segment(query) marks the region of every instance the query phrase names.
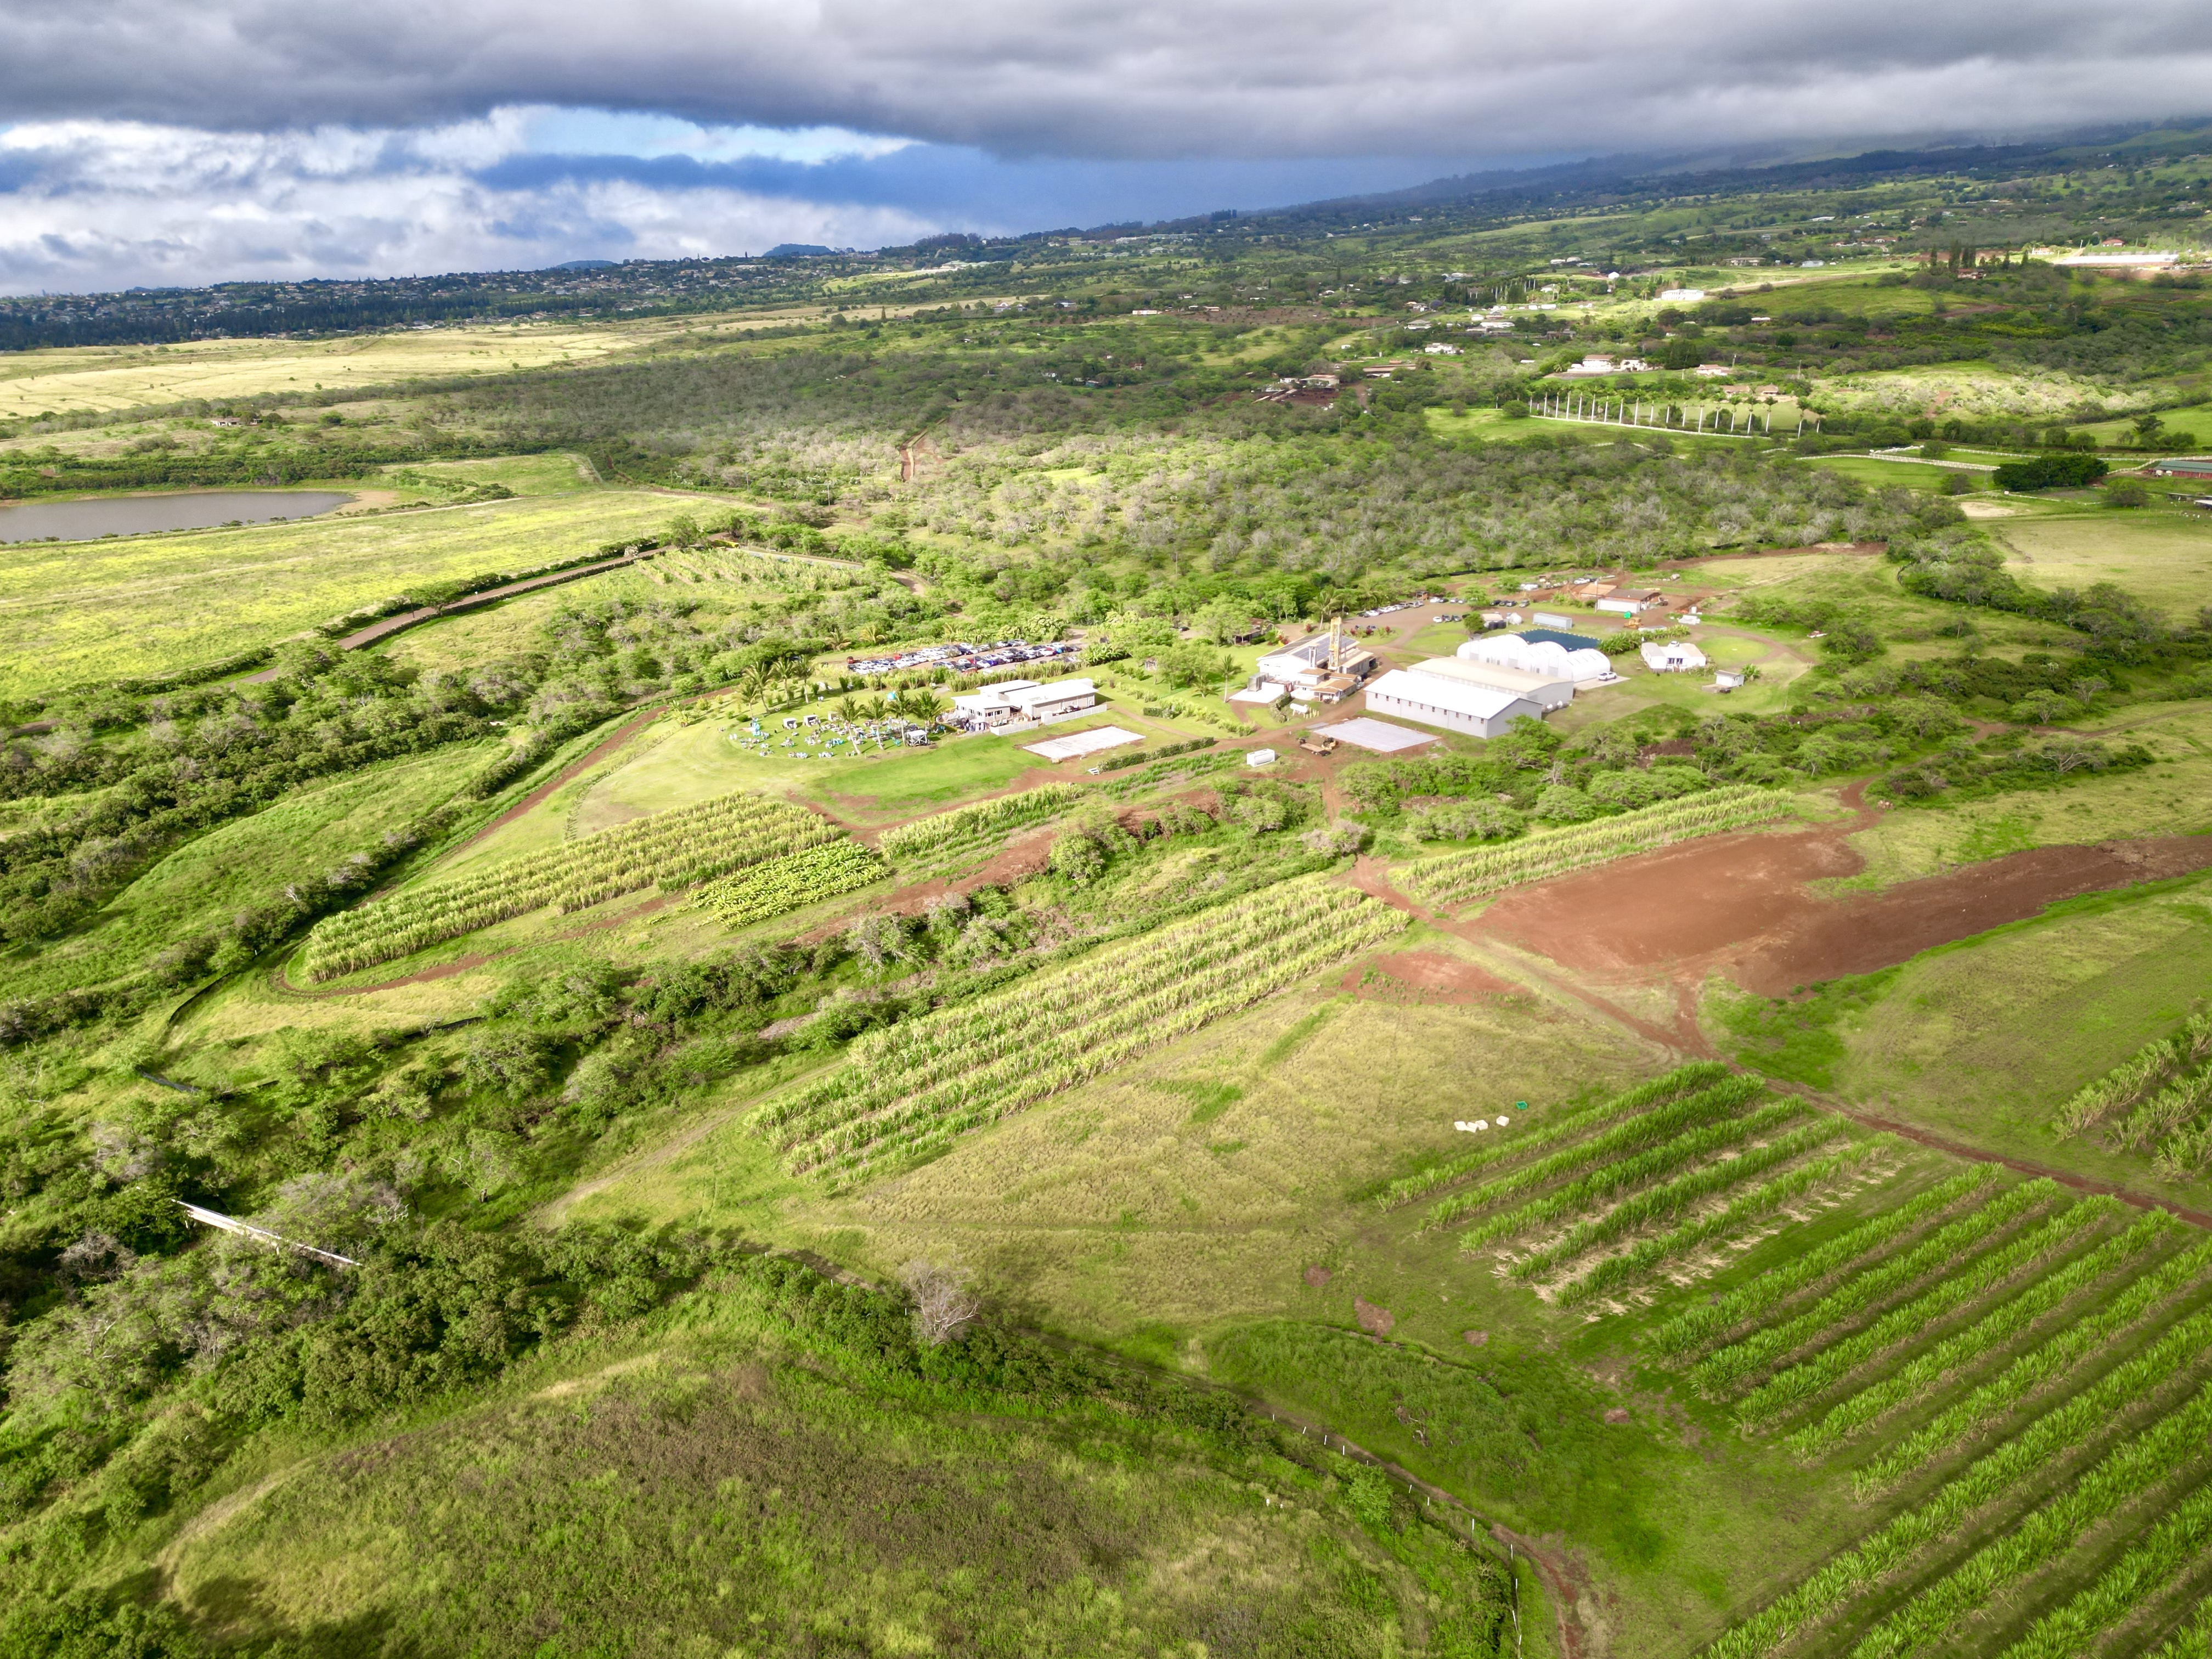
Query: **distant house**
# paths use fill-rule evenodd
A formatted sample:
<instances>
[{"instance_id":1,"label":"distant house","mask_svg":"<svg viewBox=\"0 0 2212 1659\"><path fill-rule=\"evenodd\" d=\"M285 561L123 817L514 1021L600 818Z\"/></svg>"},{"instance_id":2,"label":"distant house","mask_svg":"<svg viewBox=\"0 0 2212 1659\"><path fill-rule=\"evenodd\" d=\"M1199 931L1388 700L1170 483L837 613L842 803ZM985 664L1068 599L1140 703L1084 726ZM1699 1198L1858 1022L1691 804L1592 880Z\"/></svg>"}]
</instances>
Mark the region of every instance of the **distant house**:
<instances>
[{"instance_id":1,"label":"distant house","mask_svg":"<svg viewBox=\"0 0 2212 1659\"><path fill-rule=\"evenodd\" d=\"M1633 617L1648 609L1664 605L1663 597L1651 589L1617 589L1607 597L1598 600L1595 607L1598 611Z\"/></svg>"},{"instance_id":2,"label":"distant house","mask_svg":"<svg viewBox=\"0 0 2212 1659\"><path fill-rule=\"evenodd\" d=\"M1676 288L1661 290L1656 298L1662 302L1692 303L1703 301L1706 296L1704 289L1685 288Z\"/></svg>"},{"instance_id":3,"label":"distant house","mask_svg":"<svg viewBox=\"0 0 2212 1659\"><path fill-rule=\"evenodd\" d=\"M1516 718L1543 718L1541 706L1513 692L1431 675L1392 670L1374 681L1366 693L1367 711L1377 714L1390 714L1431 726L1487 738L1503 735Z\"/></svg>"},{"instance_id":4,"label":"distant house","mask_svg":"<svg viewBox=\"0 0 2212 1659\"><path fill-rule=\"evenodd\" d=\"M1737 689L1746 683L1746 676L1743 672L1723 669L1715 671L1714 689L1724 692Z\"/></svg>"},{"instance_id":5,"label":"distant house","mask_svg":"<svg viewBox=\"0 0 2212 1659\"><path fill-rule=\"evenodd\" d=\"M1640 647L1640 654L1648 667L1654 672L1692 672L1708 666L1708 659L1700 648L1687 641L1646 643Z\"/></svg>"},{"instance_id":6,"label":"distant house","mask_svg":"<svg viewBox=\"0 0 2212 1659\"><path fill-rule=\"evenodd\" d=\"M2153 477L2212 477L2212 458L2198 457L2166 458L2152 463L2145 469Z\"/></svg>"}]
</instances>

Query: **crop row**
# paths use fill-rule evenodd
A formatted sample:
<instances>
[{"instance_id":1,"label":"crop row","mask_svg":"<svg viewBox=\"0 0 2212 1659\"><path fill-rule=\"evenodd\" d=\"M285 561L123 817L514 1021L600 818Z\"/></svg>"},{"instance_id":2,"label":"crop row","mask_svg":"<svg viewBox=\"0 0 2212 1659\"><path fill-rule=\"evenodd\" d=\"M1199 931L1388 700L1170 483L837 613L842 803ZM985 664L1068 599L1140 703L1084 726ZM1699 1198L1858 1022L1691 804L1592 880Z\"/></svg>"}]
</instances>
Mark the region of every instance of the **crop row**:
<instances>
[{"instance_id":1,"label":"crop row","mask_svg":"<svg viewBox=\"0 0 2212 1659\"><path fill-rule=\"evenodd\" d=\"M2197 1120L2212 1103L2212 1066L2174 1080L2132 1110L2112 1136L2115 1146L2130 1151L2161 1139Z\"/></svg>"},{"instance_id":2,"label":"crop row","mask_svg":"<svg viewBox=\"0 0 2212 1659\"><path fill-rule=\"evenodd\" d=\"M2107 1345L2146 1317L2152 1309L2185 1290L2212 1267L2212 1239L2176 1255L2116 1291L2098 1308L2071 1321L2041 1345L2014 1360L2003 1371L1946 1408L1854 1474L1855 1494L1863 1499L1919 1468L2081 1361L2106 1351Z\"/></svg>"},{"instance_id":3,"label":"crop row","mask_svg":"<svg viewBox=\"0 0 2212 1659\"><path fill-rule=\"evenodd\" d=\"M2071 1206L1946 1276L1918 1297L1882 1316L1869 1327L1824 1348L1802 1362L1780 1371L1742 1399L1736 1413L1740 1423L1763 1421L1826 1389L1872 1358L1923 1334L1932 1322L2009 1280L2026 1267L2067 1244L2086 1226L2111 1216L2119 1207L2116 1200L2099 1195Z\"/></svg>"},{"instance_id":4,"label":"crop row","mask_svg":"<svg viewBox=\"0 0 2212 1659\"><path fill-rule=\"evenodd\" d=\"M1718 1062L1693 1062L1604 1100L1550 1113L1540 1127L1518 1130L1512 1139L1482 1146L1389 1183L1377 1200L1385 1210L1417 1200L1491 1164L1540 1150L1711 1084L1728 1075L1727 1066Z\"/></svg>"},{"instance_id":5,"label":"crop row","mask_svg":"<svg viewBox=\"0 0 2212 1659\"><path fill-rule=\"evenodd\" d=\"M2002 1659L2067 1659L2091 1650L2105 1632L2128 1617L2200 1559L2212 1540L2212 1486L2198 1488L2164 1516L2091 1584L2060 1607L2039 1619L2020 1640L2004 1650Z\"/></svg>"},{"instance_id":6,"label":"crop row","mask_svg":"<svg viewBox=\"0 0 2212 1659\"><path fill-rule=\"evenodd\" d=\"M1703 1200L1806 1156L1842 1136L1842 1124L1825 1119L1782 1135L1762 1146L1755 1146L1632 1194L1602 1214L1578 1222L1558 1240L1521 1258L1513 1267L1514 1275L1528 1278L1620 1238L1642 1227L1672 1219Z\"/></svg>"},{"instance_id":7,"label":"crop row","mask_svg":"<svg viewBox=\"0 0 2212 1659\"><path fill-rule=\"evenodd\" d=\"M1472 849L1401 867L1403 885L1426 903L1446 904L1677 842L1791 815L1794 806L1787 793L1755 786L1736 785L1668 801L1582 825L1532 835L1499 846Z\"/></svg>"},{"instance_id":8,"label":"crop row","mask_svg":"<svg viewBox=\"0 0 2212 1659\"><path fill-rule=\"evenodd\" d=\"M1650 1341L1656 1352L1670 1355L1686 1354L1764 1314L1838 1271L1856 1266L1998 1177L1996 1166L1984 1164L1947 1179L1895 1208L1874 1216L1846 1233L1760 1275L1717 1300L1689 1309L1656 1330Z\"/></svg>"},{"instance_id":9,"label":"crop row","mask_svg":"<svg viewBox=\"0 0 2212 1659\"><path fill-rule=\"evenodd\" d=\"M842 832L815 814L758 796L736 794L636 820L512 860L427 883L322 921L308 936L302 964L310 979L322 980L396 957L550 904L568 912L656 884L665 889L691 885L734 869L836 839Z\"/></svg>"},{"instance_id":10,"label":"crop row","mask_svg":"<svg viewBox=\"0 0 2212 1659\"><path fill-rule=\"evenodd\" d=\"M1034 1036L1019 1053L1006 1054L928 1090L914 1091L864 1117L849 1117L817 1133L793 1158L795 1174L841 1157L847 1163L879 1143L972 1128L1094 1076L1256 1001L1379 939L1382 932L1371 927L1346 935L1332 928L1266 944L1203 975L1183 974L1176 984L1151 996L1116 1004L1098 1018L1061 1030ZM1403 926L1386 911L1382 927L1390 932Z\"/></svg>"},{"instance_id":11,"label":"crop row","mask_svg":"<svg viewBox=\"0 0 2212 1659\"><path fill-rule=\"evenodd\" d=\"M1831 1560L1764 1609L1728 1631L1705 1650L1711 1659L1756 1659L1781 1647L1808 1623L1833 1613L1901 1567L1922 1550L1951 1534L1966 1519L2027 1482L2033 1481L2108 1425L2112 1419L2170 1381L2212 1342L2212 1310L2184 1320L2152 1347L2123 1363L2088 1388L2063 1402L1939 1486L1927 1498Z\"/></svg>"},{"instance_id":12,"label":"crop row","mask_svg":"<svg viewBox=\"0 0 2212 1659\"><path fill-rule=\"evenodd\" d=\"M886 829L878 838L878 848L886 857L898 862L945 852L988 835L1042 822L1065 810L1081 796L1080 789L1070 783L1054 782L1024 792L988 799Z\"/></svg>"},{"instance_id":13,"label":"crop row","mask_svg":"<svg viewBox=\"0 0 2212 1659\"><path fill-rule=\"evenodd\" d=\"M1661 1262L1684 1256L1783 1210L1810 1191L1895 1146L1894 1138L1885 1134L1800 1165L1757 1184L1715 1212L1690 1220L1638 1242L1626 1251L1608 1257L1560 1288L1557 1299L1560 1306L1571 1306L1617 1286L1643 1278Z\"/></svg>"},{"instance_id":14,"label":"crop row","mask_svg":"<svg viewBox=\"0 0 2212 1659\"><path fill-rule=\"evenodd\" d=\"M988 997L863 1036L838 1073L760 1109L753 1123L777 1135L799 1170L836 1163L850 1168L881 1141L907 1142L975 1126L1069 1085L1261 998L1403 928L1404 916L1353 891L1312 876L1277 885Z\"/></svg>"},{"instance_id":15,"label":"crop row","mask_svg":"<svg viewBox=\"0 0 2212 1659\"><path fill-rule=\"evenodd\" d=\"M840 1183L870 1164L886 1145L926 1151L1056 1092L1077 1085L1261 1000L1376 940L1371 932L1349 942L1332 936L1294 954L1278 951L1258 951L1206 980L1193 981L1128 1007L1089 1027L1042 1040L1030 1054L1001 1060L960 1081L825 1132L797 1150L790 1165L795 1174L817 1170Z\"/></svg>"},{"instance_id":16,"label":"crop row","mask_svg":"<svg viewBox=\"0 0 2212 1659\"><path fill-rule=\"evenodd\" d=\"M1805 1310L1779 1324L1763 1328L1735 1343L1715 1351L1692 1369L1691 1376L1700 1389L1709 1394L1722 1393L1831 1328L1850 1319L1929 1274L1956 1264L1964 1250L2013 1223L2030 1209L2048 1201L2057 1192L2055 1182L2028 1182L1995 1196L1974 1210L1936 1231L1911 1249L1875 1264L1850 1277Z\"/></svg>"},{"instance_id":17,"label":"crop row","mask_svg":"<svg viewBox=\"0 0 2212 1659\"><path fill-rule=\"evenodd\" d=\"M2175 1036L2149 1042L2126 1060L2087 1084L2061 1105L2055 1117L2061 1136L2077 1135L2112 1115L2147 1098L2165 1082L2212 1054L2212 1008L2191 1016Z\"/></svg>"},{"instance_id":18,"label":"crop row","mask_svg":"<svg viewBox=\"0 0 2212 1659\"><path fill-rule=\"evenodd\" d=\"M2175 1632L2155 1650L2146 1656L2144 1659L2212 1659L2212 1596L2208 1596L2197 1605L2186 1625Z\"/></svg>"},{"instance_id":19,"label":"crop row","mask_svg":"<svg viewBox=\"0 0 2212 1659\"><path fill-rule=\"evenodd\" d=\"M886 866L872 851L849 840L839 840L780 858L710 884L697 895L695 901L729 926L742 926L787 913L871 884L886 874Z\"/></svg>"},{"instance_id":20,"label":"crop row","mask_svg":"<svg viewBox=\"0 0 2212 1659\"><path fill-rule=\"evenodd\" d=\"M2181 1407L2112 1451L2084 1474L2070 1488L2030 1511L2005 1534L1981 1548L1875 1626L1851 1650L1851 1659L1896 1659L1903 1654L1929 1650L1958 1620L1986 1603L1993 1594L2070 1549L2090 1527L2201 1458L2206 1437L2212 1434L2212 1383L2207 1383Z\"/></svg>"},{"instance_id":21,"label":"crop row","mask_svg":"<svg viewBox=\"0 0 2212 1659\"><path fill-rule=\"evenodd\" d=\"M1603 1133L1550 1154L1468 1191L1452 1195L1431 1207L1423 1221L1425 1230L1447 1226L1478 1211L1673 1136L1686 1127L1729 1116L1763 1091L1763 1085L1751 1079L1725 1078L1692 1094L1662 1103Z\"/></svg>"},{"instance_id":22,"label":"crop row","mask_svg":"<svg viewBox=\"0 0 2212 1659\"><path fill-rule=\"evenodd\" d=\"M1940 1378L2012 1341L2038 1320L2057 1309L2080 1291L2155 1246L2178 1224L2162 1212L2155 1212L2062 1268L2045 1276L1966 1329L1942 1340L1889 1376L1842 1401L1820 1419L1784 1440L1785 1448L1799 1457L1816 1456L1894 1408L1908 1402Z\"/></svg>"},{"instance_id":23,"label":"crop row","mask_svg":"<svg viewBox=\"0 0 2212 1659\"><path fill-rule=\"evenodd\" d=\"M1461 1248L1470 1251L1583 1209L1626 1191L1657 1182L1699 1160L1802 1116L1806 1108L1794 1101L1766 1107L1745 1117L1702 1126L1655 1146L1602 1166L1573 1182L1478 1224L1460 1235Z\"/></svg>"},{"instance_id":24,"label":"crop row","mask_svg":"<svg viewBox=\"0 0 2212 1659\"><path fill-rule=\"evenodd\" d=\"M1185 973L1215 969L1256 947L1301 933L1328 917L1364 918L1380 908L1352 890L1309 877L1280 883L1125 944L1107 948L1072 966L1033 976L1017 989L872 1033L854 1043L844 1074L763 1106L753 1117L761 1127L800 1126L806 1133L912 1091L963 1075L981 1058L1018 1055L1029 1039L1085 1024L1130 996L1143 996L1175 985Z\"/></svg>"}]
</instances>

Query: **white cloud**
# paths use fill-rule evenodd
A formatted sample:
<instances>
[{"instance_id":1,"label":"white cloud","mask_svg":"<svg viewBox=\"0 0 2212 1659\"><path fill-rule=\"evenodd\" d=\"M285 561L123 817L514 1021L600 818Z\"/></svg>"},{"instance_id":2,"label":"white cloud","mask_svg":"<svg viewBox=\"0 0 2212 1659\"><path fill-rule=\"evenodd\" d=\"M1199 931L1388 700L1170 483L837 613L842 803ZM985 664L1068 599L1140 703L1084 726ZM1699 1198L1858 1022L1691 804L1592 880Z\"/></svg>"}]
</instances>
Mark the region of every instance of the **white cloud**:
<instances>
[{"instance_id":1,"label":"white cloud","mask_svg":"<svg viewBox=\"0 0 2212 1659\"><path fill-rule=\"evenodd\" d=\"M484 182L472 170L526 150L530 121L506 112L488 119L412 133L334 129L272 135L213 133L155 124L73 121L22 123L0 134L0 173L16 178L0 216L0 291L198 284L211 281L534 268L581 256L663 258L763 250L784 240L857 246L909 240L938 226L895 206L817 203L714 185L671 190L626 179L549 179L508 189Z\"/></svg>"}]
</instances>

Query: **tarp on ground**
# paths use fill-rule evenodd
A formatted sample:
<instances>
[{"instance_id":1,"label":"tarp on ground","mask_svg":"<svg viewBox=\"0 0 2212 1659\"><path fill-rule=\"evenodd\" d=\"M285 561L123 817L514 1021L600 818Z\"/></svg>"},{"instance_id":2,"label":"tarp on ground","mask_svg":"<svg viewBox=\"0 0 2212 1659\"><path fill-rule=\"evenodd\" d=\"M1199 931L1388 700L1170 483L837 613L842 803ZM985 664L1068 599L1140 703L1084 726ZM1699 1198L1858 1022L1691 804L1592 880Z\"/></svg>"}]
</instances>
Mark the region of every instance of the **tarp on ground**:
<instances>
[{"instance_id":1,"label":"tarp on ground","mask_svg":"<svg viewBox=\"0 0 2212 1659\"><path fill-rule=\"evenodd\" d=\"M1109 726L1023 746L1025 750L1054 763L1108 749L1145 741L1140 735L1116 726Z\"/></svg>"},{"instance_id":2,"label":"tarp on ground","mask_svg":"<svg viewBox=\"0 0 2212 1659\"><path fill-rule=\"evenodd\" d=\"M1436 736L1369 718L1363 717L1318 728L1317 733L1376 751L1389 753L1437 741Z\"/></svg>"}]
</instances>

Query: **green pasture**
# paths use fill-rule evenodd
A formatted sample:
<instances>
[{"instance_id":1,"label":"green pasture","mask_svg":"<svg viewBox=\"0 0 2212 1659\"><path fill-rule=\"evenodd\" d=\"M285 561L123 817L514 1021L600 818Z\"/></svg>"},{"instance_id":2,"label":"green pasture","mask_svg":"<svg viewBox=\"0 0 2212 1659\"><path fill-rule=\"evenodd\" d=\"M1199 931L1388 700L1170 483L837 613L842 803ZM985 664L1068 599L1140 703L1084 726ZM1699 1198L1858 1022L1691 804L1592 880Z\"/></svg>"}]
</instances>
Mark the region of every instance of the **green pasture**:
<instances>
[{"instance_id":1,"label":"green pasture","mask_svg":"<svg viewBox=\"0 0 2212 1659\"><path fill-rule=\"evenodd\" d=\"M2197 1183L2160 1184L2142 1158L2114 1155L2084 1139L2057 1140L2049 1127L2052 1112L2073 1091L2179 1023L2212 981L2212 880L2196 877L2059 903L2041 916L1924 953L1886 975L1870 976L1863 1000L1835 1014L1826 1033L1837 1095L1951 1139L2195 1206L2203 1202Z\"/></svg>"},{"instance_id":2,"label":"green pasture","mask_svg":"<svg viewBox=\"0 0 2212 1659\"><path fill-rule=\"evenodd\" d=\"M1873 827L1850 836L1850 843L1867 860L1863 872L1834 884L1837 890L1878 889L2032 847L2091 844L2108 840L2203 833L2212 816L2212 706L2197 702L2135 704L2095 718L2094 730L2112 743L2141 742L2161 757L2154 767L2069 781L2063 788L2019 791L1937 808L1909 808L1888 812Z\"/></svg>"},{"instance_id":3,"label":"green pasture","mask_svg":"<svg viewBox=\"0 0 2212 1659\"><path fill-rule=\"evenodd\" d=\"M1810 1227L1711 1265L1625 1321L1559 1316L1442 1234L1419 1231L1422 1206L1384 1212L1372 1200L1382 1182L1467 1148L1450 1120L1528 1102L1528 1125L1664 1063L1642 1043L1523 975L1510 957L1419 933L1405 946L1474 961L1517 988L1469 1006L1352 999L1323 980L962 1139L932 1164L830 1200L794 1186L738 1114L588 1184L562 1215L655 1224L733 1224L876 1273L918 1254L957 1257L1006 1305L1046 1310L1055 1329L1226 1382L1330 1424L1519 1530L1577 1537L1632 1653L1682 1653L1718 1632L1726 1613L1804 1571L1865 1525L1832 1476L1809 1477L1771 1450L1723 1431L1724 1415L1680 1395L1655 1396L1637 1376L1630 1344L1648 1319L1699 1300L1867 1213L1856 1188L1824 1199ZM1541 1450L1502 1457L1494 1389ZM1389 1346L1352 1334L1355 1298L1393 1320ZM1902 1182L1929 1179L1943 1162L1922 1158ZM1625 1406L1634 1428L1604 1420Z\"/></svg>"},{"instance_id":4,"label":"green pasture","mask_svg":"<svg viewBox=\"0 0 2212 1659\"><path fill-rule=\"evenodd\" d=\"M2047 590L2063 586L2081 589L2098 582L2113 582L2181 620L2212 601L2212 514L2192 509L2117 509L2004 521L1991 531L2008 553L2008 565L2021 580Z\"/></svg>"},{"instance_id":5,"label":"green pasture","mask_svg":"<svg viewBox=\"0 0 2212 1659\"><path fill-rule=\"evenodd\" d=\"M40 414L128 410L200 399L247 398L274 392L378 386L422 378L493 374L591 360L636 347L672 331L668 323L529 324L368 333L318 339L210 339L158 346L95 346L10 353L0 368L0 418Z\"/></svg>"},{"instance_id":6,"label":"green pasture","mask_svg":"<svg viewBox=\"0 0 2212 1659\"><path fill-rule=\"evenodd\" d=\"M33 951L0 957L0 1000L102 982L137 971L167 945L228 921L238 909L278 902L288 882L325 873L353 853L378 851L379 841L446 799L490 756L489 744L471 744L372 766L342 778L296 791L271 808L222 825L168 854L114 899L88 928Z\"/></svg>"},{"instance_id":7,"label":"green pasture","mask_svg":"<svg viewBox=\"0 0 2212 1659\"><path fill-rule=\"evenodd\" d=\"M471 506L97 542L16 546L0 567L0 694L17 696L75 683L172 672L286 639L337 615L404 592L410 582L453 579L552 562L618 538L655 532L685 505L683 497L641 490L612 489Z\"/></svg>"},{"instance_id":8,"label":"green pasture","mask_svg":"<svg viewBox=\"0 0 2212 1659\"><path fill-rule=\"evenodd\" d=\"M382 476L402 486L414 478L463 487L496 485L520 495L544 495L572 493L596 483L588 462L580 456L558 452L542 454L395 465L385 469Z\"/></svg>"},{"instance_id":9,"label":"green pasture","mask_svg":"<svg viewBox=\"0 0 2212 1659\"><path fill-rule=\"evenodd\" d=\"M1942 494L1952 478L1966 478L1978 493L1992 489L1990 475L1957 471L1929 465L1876 459L1869 456L1840 455L1810 458L1805 464L1844 475L1871 488L1906 488Z\"/></svg>"},{"instance_id":10,"label":"green pasture","mask_svg":"<svg viewBox=\"0 0 2212 1659\"><path fill-rule=\"evenodd\" d=\"M648 1332L579 1343L484 1399L329 1445L270 1443L254 1478L147 1542L173 1602L240 1641L286 1637L316 1651L345 1651L367 1631L383 1646L498 1656L612 1651L672 1659L699 1653L1169 1653L1237 1652L1231 1638L1332 1654L1408 1652L1407 1644L1497 1619L1480 1567L1438 1527L1398 1532L1389 1487L1096 1404L1029 1405L1015 1395L872 1376L859 1355L801 1338L758 1299L701 1291Z\"/></svg>"}]
</instances>

